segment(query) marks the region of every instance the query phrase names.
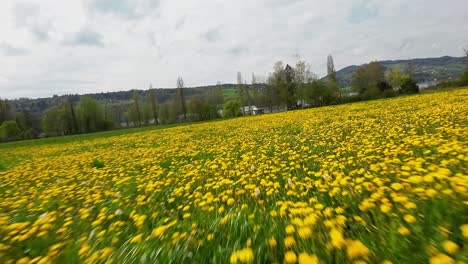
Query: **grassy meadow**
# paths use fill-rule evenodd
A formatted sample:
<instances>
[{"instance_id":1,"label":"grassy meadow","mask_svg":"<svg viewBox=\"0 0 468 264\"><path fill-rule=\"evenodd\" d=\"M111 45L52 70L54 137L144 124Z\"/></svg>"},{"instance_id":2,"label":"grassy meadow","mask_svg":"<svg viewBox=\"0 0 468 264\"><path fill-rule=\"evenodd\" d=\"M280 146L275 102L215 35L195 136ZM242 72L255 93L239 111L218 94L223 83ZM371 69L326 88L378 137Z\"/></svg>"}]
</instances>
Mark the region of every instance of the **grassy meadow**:
<instances>
[{"instance_id":1,"label":"grassy meadow","mask_svg":"<svg viewBox=\"0 0 468 264\"><path fill-rule=\"evenodd\" d=\"M468 263L468 129L468 88L419 95L195 124L158 128L145 128L4 144L0 144L0 263L313 263Z\"/></svg>"}]
</instances>

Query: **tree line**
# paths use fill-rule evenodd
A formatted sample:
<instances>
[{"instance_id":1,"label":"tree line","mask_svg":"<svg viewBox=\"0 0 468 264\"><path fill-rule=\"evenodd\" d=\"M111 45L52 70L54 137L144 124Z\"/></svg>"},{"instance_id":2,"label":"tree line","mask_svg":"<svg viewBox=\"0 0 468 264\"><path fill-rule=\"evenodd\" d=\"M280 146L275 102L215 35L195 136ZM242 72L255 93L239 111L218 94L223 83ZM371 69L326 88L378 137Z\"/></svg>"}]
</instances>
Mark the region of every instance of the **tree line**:
<instances>
[{"instance_id":1,"label":"tree line","mask_svg":"<svg viewBox=\"0 0 468 264\"><path fill-rule=\"evenodd\" d=\"M166 90L150 88L144 93L134 89L131 100L103 100L99 101L89 96L78 96L72 95L62 97L38 116L27 109L15 109L14 104L5 99L0 99L0 141L6 141L28 139L42 137L59 136L95 132L130 127L138 127L150 125L159 125L183 122L192 122L208 120L221 117L221 111L224 103L223 88L221 84L212 88L205 89L204 93L193 94L187 99L185 95L188 89L184 87L184 80L180 76L177 81L177 88L174 95L168 99ZM162 101L158 96L162 93L166 100Z\"/></svg>"},{"instance_id":2,"label":"tree line","mask_svg":"<svg viewBox=\"0 0 468 264\"><path fill-rule=\"evenodd\" d=\"M252 114L255 109L265 113L338 104L355 101L397 96L405 94L418 93L419 89L413 77L415 69L410 63L403 68L395 67L387 71L379 61L373 61L358 68L353 74L351 87L339 87L333 58L331 54L327 58L327 75L320 79L312 72L310 64L300 59L292 66L279 61L275 63L267 78L262 79L252 73L250 85L243 77L241 72L237 72L237 86L219 84L205 89L195 88L187 89L181 76L176 81L177 86L176 90L154 89L151 85L147 91L132 90L121 99L111 100L105 99L107 94L87 95L83 96L71 95L59 97L55 96L50 99L52 106L48 108L44 101L30 107L17 107L8 100L0 98L0 140L5 141L27 139L48 136L59 136L102 131L123 128L209 120L224 117L233 117ZM452 87L468 85L468 71L466 70L457 81L444 85ZM234 86L235 96L226 97L224 91ZM468 70L468 49L465 50L467 65ZM40 111L34 111L34 109L39 107Z\"/></svg>"},{"instance_id":3,"label":"tree line","mask_svg":"<svg viewBox=\"0 0 468 264\"><path fill-rule=\"evenodd\" d=\"M247 110L249 106L255 105L263 108L270 112L285 110L292 110L300 108L325 106L361 100L366 100L420 92L412 76L412 69L410 64L405 70L394 68L388 73L380 62L374 61L359 67L352 76L352 87L339 87L333 58L330 54L327 58L327 76L320 80L311 70L311 65L302 60L298 60L295 65L291 66L280 61L276 62L265 83L257 84L255 75L252 75L251 85L247 85L243 80L240 71L237 76L237 91L239 98L236 104L242 109ZM245 114L241 111L238 115ZM231 115L235 113L231 111Z\"/></svg>"}]
</instances>

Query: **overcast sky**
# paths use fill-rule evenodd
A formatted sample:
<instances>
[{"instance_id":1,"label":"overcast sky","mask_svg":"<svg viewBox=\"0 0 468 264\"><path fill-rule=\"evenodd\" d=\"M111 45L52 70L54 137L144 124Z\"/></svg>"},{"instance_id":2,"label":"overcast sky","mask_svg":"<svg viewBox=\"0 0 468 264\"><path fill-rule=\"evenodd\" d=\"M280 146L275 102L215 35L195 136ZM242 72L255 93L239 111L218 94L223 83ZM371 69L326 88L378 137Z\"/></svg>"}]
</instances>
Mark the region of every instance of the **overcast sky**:
<instances>
[{"instance_id":1,"label":"overcast sky","mask_svg":"<svg viewBox=\"0 0 468 264\"><path fill-rule=\"evenodd\" d=\"M355 64L361 64L372 60L435 57L446 55L461 56L463 47L468 45L468 0L327 0L150 0L0 0L0 97L7 98L29 97L33 98L72 93L88 93L136 89L147 89L151 83L155 87L174 87L178 76L183 76L186 86L210 85L218 82L235 83L237 71L241 71L250 82L252 72L265 77L271 70L274 62L281 60L286 63L294 64L298 56L310 63L314 72L320 76L326 71L326 56L333 53L336 69Z\"/></svg>"}]
</instances>

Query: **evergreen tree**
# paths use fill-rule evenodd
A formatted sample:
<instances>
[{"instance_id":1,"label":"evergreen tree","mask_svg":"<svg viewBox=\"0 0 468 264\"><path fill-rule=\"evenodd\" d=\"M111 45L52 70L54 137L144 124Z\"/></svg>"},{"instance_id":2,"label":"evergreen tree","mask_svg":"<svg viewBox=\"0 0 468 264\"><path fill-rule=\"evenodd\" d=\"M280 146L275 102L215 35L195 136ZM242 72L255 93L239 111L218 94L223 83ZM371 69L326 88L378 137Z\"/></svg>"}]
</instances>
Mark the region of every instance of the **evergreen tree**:
<instances>
[{"instance_id":1,"label":"evergreen tree","mask_svg":"<svg viewBox=\"0 0 468 264\"><path fill-rule=\"evenodd\" d=\"M337 78L335 69L334 62L332 55L330 53L327 58L327 76L328 80L333 82L337 82Z\"/></svg>"}]
</instances>

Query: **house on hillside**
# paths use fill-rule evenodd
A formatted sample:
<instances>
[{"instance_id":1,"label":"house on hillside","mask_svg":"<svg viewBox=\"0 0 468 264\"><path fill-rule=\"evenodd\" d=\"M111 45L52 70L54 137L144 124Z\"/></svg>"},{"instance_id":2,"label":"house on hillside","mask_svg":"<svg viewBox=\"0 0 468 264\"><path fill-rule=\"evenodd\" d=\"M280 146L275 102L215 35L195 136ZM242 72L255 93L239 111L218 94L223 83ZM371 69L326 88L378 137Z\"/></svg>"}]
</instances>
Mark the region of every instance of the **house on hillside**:
<instances>
[{"instance_id":1,"label":"house on hillside","mask_svg":"<svg viewBox=\"0 0 468 264\"><path fill-rule=\"evenodd\" d=\"M255 115L264 114L264 109L256 107L257 106L252 105L251 106L247 106L241 107L241 112L245 115Z\"/></svg>"}]
</instances>

